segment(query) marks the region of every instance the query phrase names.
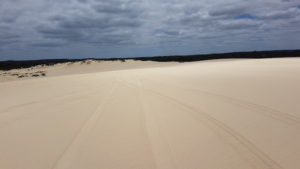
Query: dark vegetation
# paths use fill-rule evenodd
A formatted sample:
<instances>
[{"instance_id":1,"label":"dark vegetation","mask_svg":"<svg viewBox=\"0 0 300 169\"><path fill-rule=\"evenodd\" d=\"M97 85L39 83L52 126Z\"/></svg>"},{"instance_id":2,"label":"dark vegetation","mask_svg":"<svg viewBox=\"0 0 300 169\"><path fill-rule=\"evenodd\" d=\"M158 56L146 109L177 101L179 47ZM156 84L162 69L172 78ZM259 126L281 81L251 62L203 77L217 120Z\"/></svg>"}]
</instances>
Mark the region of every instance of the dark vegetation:
<instances>
[{"instance_id":1,"label":"dark vegetation","mask_svg":"<svg viewBox=\"0 0 300 169\"><path fill-rule=\"evenodd\" d=\"M162 62L188 62L205 60L218 59L222 59L245 58L270 58L293 57L300 57L300 50L279 50L275 51L264 51L242 52L229 53L215 54L194 55L170 56L162 56L148 57L126 58L118 58L98 59L94 58L80 59L59 59L37 60L15 61L0 61L0 70L7 70L23 68L28 68L34 66L41 65L48 66L60 63L70 62L69 64L79 61L89 64L90 62L87 60L91 59L99 61L119 61L124 62L127 60L151 61Z\"/></svg>"},{"instance_id":2,"label":"dark vegetation","mask_svg":"<svg viewBox=\"0 0 300 169\"><path fill-rule=\"evenodd\" d=\"M5 76L15 76L19 78L29 77L33 77L46 76L46 72L44 71L36 71L34 72L29 73L27 72L28 73L23 73L19 72L19 73L8 72L4 72L0 74L0 75Z\"/></svg>"}]
</instances>

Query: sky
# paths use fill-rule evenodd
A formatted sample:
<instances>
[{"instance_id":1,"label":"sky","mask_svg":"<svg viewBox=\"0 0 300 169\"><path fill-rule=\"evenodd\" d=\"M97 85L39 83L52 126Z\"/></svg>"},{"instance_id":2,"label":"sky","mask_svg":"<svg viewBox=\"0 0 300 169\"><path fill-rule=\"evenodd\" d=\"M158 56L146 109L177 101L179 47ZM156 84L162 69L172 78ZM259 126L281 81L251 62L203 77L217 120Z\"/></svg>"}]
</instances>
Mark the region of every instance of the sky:
<instances>
[{"instance_id":1,"label":"sky","mask_svg":"<svg viewBox=\"0 0 300 169\"><path fill-rule=\"evenodd\" d=\"M54 59L59 58L92 58L129 57L175 55L181 55L249 51L293 49L300 49L300 0L295 0L0 0L0 60Z\"/></svg>"}]
</instances>

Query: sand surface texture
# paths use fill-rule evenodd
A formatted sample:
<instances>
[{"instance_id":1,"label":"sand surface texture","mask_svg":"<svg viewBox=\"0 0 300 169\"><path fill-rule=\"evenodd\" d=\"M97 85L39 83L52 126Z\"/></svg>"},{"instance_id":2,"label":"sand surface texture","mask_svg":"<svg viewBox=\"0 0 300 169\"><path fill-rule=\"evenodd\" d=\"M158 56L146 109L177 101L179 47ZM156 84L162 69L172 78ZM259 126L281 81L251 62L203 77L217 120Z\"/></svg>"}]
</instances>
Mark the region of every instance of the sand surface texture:
<instances>
[{"instance_id":1,"label":"sand surface texture","mask_svg":"<svg viewBox=\"0 0 300 169\"><path fill-rule=\"evenodd\" d=\"M300 59L292 59L231 60L185 63L141 69L120 70L48 77L0 83L0 169L7 169L300 169Z\"/></svg>"}]
</instances>

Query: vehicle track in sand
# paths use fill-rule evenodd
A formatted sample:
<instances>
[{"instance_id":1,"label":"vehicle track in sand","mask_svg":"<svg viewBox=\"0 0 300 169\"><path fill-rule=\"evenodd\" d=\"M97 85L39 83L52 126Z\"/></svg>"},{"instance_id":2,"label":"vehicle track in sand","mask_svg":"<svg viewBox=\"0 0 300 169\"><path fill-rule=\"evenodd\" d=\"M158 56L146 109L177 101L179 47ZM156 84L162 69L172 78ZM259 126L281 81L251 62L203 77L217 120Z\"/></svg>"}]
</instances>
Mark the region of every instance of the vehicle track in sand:
<instances>
[{"instance_id":1,"label":"vehicle track in sand","mask_svg":"<svg viewBox=\"0 0 300 169\"><path fill-rule=\"evenodd\" d=\"M34 106L40 104L46 103L59 99L65 99L73 97L77 95L83 95L87 94L88 95L94 92L96 92L92 89L80 89L82 90L78 90L62 93L64 94L59 94L52 96L44 98L40 98L40 99L27 102L10 106L0 110L0 117L2 113L3 114L19 109L25 108L30 106ZM76 78L78 78L84 75L77 75L78 77Z\"/></svg>"},{"instance_id":2,"label":"vehicle track in sand","mask_svg":"<svg viewBox=\"0 0 300 169\"><path fill-rule=\"evenodd\" d=\"M86 121L85 121L83 125L75 135L72 140L67 146L63 152L60 156L54 163L52 167L52 169L70 169L76 158L81 152L82 145L88 138L88 136L90 132L94 127L98 120L101 116L103 109L109 100L110 100L114 97L113 92L116 90L118 83L115 81L111 88L104 97L104 98L101 103L100 102L96 109Z\"/></svg>"},{"instance_id":3,"label":"vehicle track in sand","mask_svg":"<svg viewBox=\"0 0 300 169\"><path fill-rule=\"evenodd\" d=\"M255 103L248 101L243 100L228 96L215 93L202 90L194 88L189 88L176 85L172 84L165 84L162 82L156 82L152 81L152 82L169 87L171 86L180 89L185 90L196 91L204 95L220 100L222 102L226 102L236 106L239 106L248 109L252 110L256 113L257 113L261 114L265 116L281 122L289 125L296 128L300 128L300 117L287 113L283 112L267 106L260 104Z\"/></svg>"},{"instance_id":4,"label":"vehicle track in sand","mask_svg":"<svg viewBox=\"0 0 300 169\"><path fill-rule=\"evenodd\" d=\"M159 97L160 97L166 101L172 102L175 107L181 108L185 110L184 112L187 112L201 123L204 124L208 127L217 135L223 140L227 143L246 161L254 168L259 169L282 169L282 167L278 164L270 157L258 148L246 138L228 126L224 123L218 120L207 113L199 110L191 105L188 104L181 101L176 98L171 97L154 90L143 87L142 83L140 80L141 85L140 86L143 91L154 94ZM139 87L137 84L127 83L127 84Z\"/></svg>"},{"instance_id":5,"label":"vehicle track in sand","mask_svg":"<svg viewBox=\"0 0 300 169\"><path fill-rule=\"evenodd\" d=\"M0 117L2 114L9 113L11 113L10 112L18 109L25 108L31 106L36 106L38 104L44 104L55 100L62 99L60 100L71 98L78 95L90 95L88 94L95 92L92 90L86 90L84 91L79 91L66 93L59 95L49 97L41 99L38 101L33 101L16 105L8 107L8 108L1 110L0 111Z\"/></svg>"},{"instance_id":6,"label":"vehicle track in sand","mask_svg":"<svg viewBox=\"0 0 300 169\"><path fill-rule=\"evenodd\" d=\"M155 112L149 112L149 106L146 101L144 97L144 91L142 85L142 84L138 79L136 82L136 86L133 86L129 85L127 86L134 87L138 87L139 97L142 106L142 110L144 115L145 120L145 125L147 130L148 138L150 142L152 149L157 168L166 169L176 169L178 168L175 161L172 156L172 152L171 147L161 130L161 126L157 120L157 116L156 116ZM122 81L125 83L127 82Z\"/></svg>"},{"instance_id":7,"label":"vehicle track in sand","mask_svg":"<svg viewBox=\"0 0 300 169\"><path fill-rule=\"evenodd\" d=\"M22 106L17 109L14 109L10 111L0 114L0 129L12 124L16 123L19 120L25 119L27 117L37 112L35 112L22 110L28 108L29 106L46 105L48 104L49 107L53 107L58 106L64 104L64 100L68 102L68 104L76 102L80 103L80 101L93 96L90 95L95 92L91 91L88 92L72 94L67 96L63 96L55 99L54 98L50 100L46 100L30 105Z\"/></svg>"}]
</instances>

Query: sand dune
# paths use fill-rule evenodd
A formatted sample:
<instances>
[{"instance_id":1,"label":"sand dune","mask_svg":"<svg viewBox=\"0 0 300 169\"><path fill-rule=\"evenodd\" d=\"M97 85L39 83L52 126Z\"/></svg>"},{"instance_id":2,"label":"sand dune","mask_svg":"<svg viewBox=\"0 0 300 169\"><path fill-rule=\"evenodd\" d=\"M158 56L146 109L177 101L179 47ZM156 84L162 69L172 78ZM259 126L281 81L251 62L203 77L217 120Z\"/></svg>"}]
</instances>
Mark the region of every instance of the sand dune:
<instances>
[{"instance_id":1,"label":"sand dune","mask_svg":"<svg viewBox=\"0 0 300 169\"><path fill-rule=\"evenodd\" d=\"M140 68L146 68L162 66L166 66L178 64L174 62L167 62L161 63L149 61L139 61L127 60L123 62L118 60L116 61L110 61L88 60L84 60L86 61L71 62L55 64L54 66L40 65L29 68L18 69L14 69L7 71L0 71L0 82L4 82L20 80L29 79L34 79L44 77L48 77L68 75L74 75L90 73L97 72L102 72L118 70L124 70Z\"/></svg>"},{"instance_id":2,"label":"sand dune","mask_svg":"<svg viewBox=\"0 0 300 169\"><path fill-rule=\"evenodd\" d=\"M174 63L159 65L153 62L146 64L142 62L119 63L115 66L106 62L107 69L103 70L94 65L84 68L78 64L70 70L64 65L47 68L51 75L41 78L0 83L0 168L7 169L190 169L300 169L300 59L293 58L288 59L232 60L209 61L178 64ZM121 63L123 70L118 70Z\"/></svg>"}]
</instances>

